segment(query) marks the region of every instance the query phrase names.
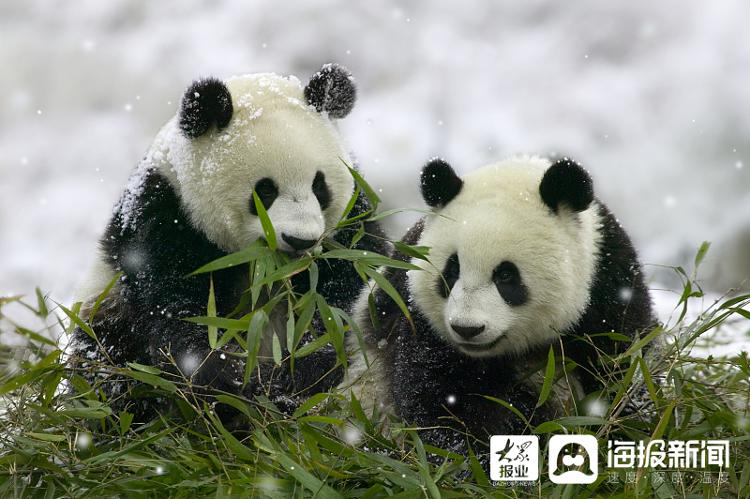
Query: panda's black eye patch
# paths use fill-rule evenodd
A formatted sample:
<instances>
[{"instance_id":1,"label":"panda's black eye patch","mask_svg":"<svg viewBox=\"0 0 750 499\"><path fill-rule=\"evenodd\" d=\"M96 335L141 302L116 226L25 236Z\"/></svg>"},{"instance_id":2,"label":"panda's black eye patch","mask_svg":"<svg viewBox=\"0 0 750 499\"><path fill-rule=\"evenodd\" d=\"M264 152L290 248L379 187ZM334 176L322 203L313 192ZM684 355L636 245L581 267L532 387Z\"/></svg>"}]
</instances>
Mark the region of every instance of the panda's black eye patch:
<instances>
[{"instance_id":1,"label":"panda's black eye patch","mask_svg":"<svg viewBox=\"0 0 750 499\"><path fill-rule=\"evenodd\" d=\"M258 196L266 210L268 210L278 196L278 188L275 182L270 178L266 177L257 182L253 190ZM251 195L249 202L249 209L251 214L258 215L253 197Z\"/></svg>"},{"instance_id":2,"label":"panda's black eye patch","mask_svg":"<svg viewBox=\"0 0 750 499\"><path fill-rule=\"evenodd\" d=\"M460 274L460 264L457 253L453 253L447 260L441 275L438 279L437 286L438 292L442 297L446 298L449 296L452 289L459 278Z\"/></svg>"},{"instance_id":3,"label":"panda's black eye patch","mask_svg":"<svg viewBox=\"0 0 750 499\"><path fill-rule=\"evenodd\" d=\"M331 194L325 180L324 172L318 171L313 179L312 190L319 203L321 210L325 210L330 205L331 199Z\"/></svg>"},{"instance_id":4,"label":"panda's black eye patch","mask_svg":"<svg viewBox=\"0 0 750 499\"><path fill-rule=\"evenodd\" d=\"M528 299L528 292L526 287L522 281L518 267L510 261L504 261L494 269L492 278L502 298L511 306L518 306L524 304Z\"/></svg>"}]
</instances>

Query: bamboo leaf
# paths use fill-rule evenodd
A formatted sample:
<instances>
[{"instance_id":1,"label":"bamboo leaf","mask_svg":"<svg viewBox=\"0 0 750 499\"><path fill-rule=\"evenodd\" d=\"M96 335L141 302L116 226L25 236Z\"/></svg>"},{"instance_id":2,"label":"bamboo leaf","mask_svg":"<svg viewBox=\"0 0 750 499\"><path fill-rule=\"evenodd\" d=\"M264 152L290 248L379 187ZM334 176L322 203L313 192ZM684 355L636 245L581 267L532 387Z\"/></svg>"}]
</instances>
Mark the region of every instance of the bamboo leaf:
<instances>
[{"instance_id":1,"label":"bamboo leaf","mask_svg":"<svg viewBox=\"0 0 750 499\"><path fill-rule=\"evenodd\" d=\"M189 274L190 276L204 273L217 271L254 261L268 254L269 249L256 242L244 249L217 259L210 262L200 267L196 270Z\"/></svg>"},{"instance_id":2,"label":"bamboo leaf","mask_svg":"<svg viewBox=\"0 0 750 499\"><path fill-rule=\"evenodd\" d=\"M213 279L212 276L209 280L209 294L207 308L207 314L209 318L216 318L216 305L214 287ZM208 337L209 345L211 349L215 349L217 344L218 334L218 328L214 325L208 325Z\"/></svg>"},{"instance_id":3,"label":"bamboo leaf","mask_svg":"<svg viewBox=\"0 0 750 499\"><path fill-rule=\"evenodd\" d=\"M701 245L695 257L694 266L696 270L700 265L704 259L711 245L711 243L705 240Z\"/></svg>"},{"instance_id":4,"label":"bamboo leaf","mask_svg":"<svg viewBox=\"0 0 750 499\"><path fill-rule=\"evenodd\" d=\"M98 342L97 337L92 328L87 324L79 317L77 313L67 308L63 304L57 303L58 307L67 315L71 322L80 328L91 338Z\"/></svg>"},{"instance_id":5,"label":"bamboo leaf","mask_svg":"<svg viewBox=\"0 0 750 499\"><path fill-rule=\"evenodd\" d=\"M550 346L543 384L538 401L536 405L537 408L543 405L547 400L550 394L555 378L555 356L553 347Z\"/></svg>"},{"instance_id":6,"label":"bamboo leaf","mask_svg":"<svg viewBox=\"0 0 750 499\"><path fill-rule=\"evenodd\" d=\"M277 244L276 233L265 208L262 202L255 191L252 193L256 210L269 248L273 250L277 250Z\"/></svg>"},{"instance_id":7,"label":"bamboo leaf","mask_svg":"<svg viewBox=\"0 0 750 499\"><path fill-rule=\"evenodd\" d=\"M117 272L114 276L109 282L104 289L98 296L91 310L89 315L88 322L91 323L94 319L100 308L103 302L110 293L112 289L116 283L122 276L124 272Z\"/></svg>"},{"instance_id":8,"label":"bamboo leaf","mask_svg":"<svg viewBox=\"0 0 750 499\"><path fill-rule=\"evenodd\" d=\"M374 269L360 266L361 270L365 272L370 278L374 280L379 287L395 302L410 324L412 321L411 315L406 304L400 295L387 278ZM360 265L358 261L355 265L356 266Z\"/></svg>"},{"instance_id":9,"label":"bamboo leaf","mask_svg":"<svg viewBox=\"0 0 750 499\"><path fill-rule=\"evenodd\" d=\"M340 259L364 264L375 267L380 266L410 270L421 270L421 268L413 264L399 260L393 259L370 251L354 249L335 249L321 254L320 257L324 259Z\"/></svg>"},{"instance_id":10,"label":"bamboo leaf","mask_svg":"<svg viewBox=\"0 0 750 499\"><path fill-rule=\"evenodd\" d=\"M372 205L373 210L376 209L381 200L380 199L372 188L359 173L358 171L350 166L340 157L341 162L347 167L350 173L354 179L357 185L362 189Z\"/></svg>"},{"instance_id":11,"label":"bamboo leaf","mask_svg":"<svg viewBox=\"0 0 750 499\"><path fill-rule=\"evenodd\" d=\"M311 409L322 402L328 398L329 394L325 392L321 392L323 393L318 393L312 396L308 399L293 412L292 418L298 418L305 414Z\"/></svg>"},{"instance_id":12,"label":"bamboo leaf","mask_svg":"<svg viewBox=\"0 0 750 499\"><path fill-rule=\"evenodd\" d=\"M282 351L278 335L273 333L272 338L272 353L274 362L277 366L281 365L282 359Z\"/></svg>"},{"instance_id":13,"label":"bamboo leaf","mask_svg":"<svg viewBox=\"0 0 750 499\"><path fill-rule=\"evenodd\" d=\"M254 370L257 364L257 358L263 333L268 320L268 316L262 309L258 309L254 314L249 324L247 341L248 353L243 381L243 385L247 385Z\"/></svg>"},{"instance_id":14,"label":"bamboo leaf","mask_svg":"<svg viewBox=\"0 0 750 499\"><path fill-rule=\"evenodd\" d=\"M50 313L46 304L46 297L42 293L39 287L35 287L35 291L37 299L37 304L38 308L36 312L39 317L45 318Z\"/></svg>"},{"instance_id":15,"label":"bamboo leaf","mask_svg":"<svg viewBox=\"0 0 750 499\"><path fill-rule=\"evenodd\" d=\"M285 468L286 472L304 487L312 492L314 496L329 499L343 499L343 496L327 485L309 472L302 466L297 463L285 454L276 454L277 461Z\"/></svg>"},{"instance_id":16,"label":"bamboo leaf","mask_svg":"<svg viewBox=\"0 0 750 499\"><path fill-rule=\"evenodd\" d=\"M399 241L396 241L393 243L396 250L405 255L422 260L428 261L429 247L425 246L417 246L409 245Z\"/></svg>"}]
</instances>

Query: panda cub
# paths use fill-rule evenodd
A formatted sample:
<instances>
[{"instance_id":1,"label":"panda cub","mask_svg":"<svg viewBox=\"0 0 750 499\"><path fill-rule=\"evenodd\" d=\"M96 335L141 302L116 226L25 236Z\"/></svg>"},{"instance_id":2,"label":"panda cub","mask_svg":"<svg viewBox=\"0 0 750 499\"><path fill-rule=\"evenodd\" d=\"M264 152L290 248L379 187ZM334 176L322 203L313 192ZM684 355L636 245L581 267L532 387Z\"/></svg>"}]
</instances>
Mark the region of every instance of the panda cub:
<instances>
[{"instance_id":1,"label":"panda cub","mask_svg":"<svg viewBox=\"0 0 750 499\"><path fill-rule=\"evenodd\" d=\"M79 329L74 332L70 348L72 362L83 369L100 361L122 366L130 362L169 368L170 360L197 385L248 396L262 391L256 376L243 390L244 363L228 349L211 350L205 327L182 320L189 317L205 315L209 291L209 275L187 276L198 267L265 238L252 193L257 193L276 231L279 249L293 256L317 249L324 237L331 237L339 244L349 247L359 226L333 232L355 190L354 179L344 163L353 164L334 123L347 115L354 105L356 90L348 70L328 63L303 86L297 78L257 73L223 80L211 78L196 80L185 92L177 115L163 127L132 177L100 242L100 258L84 296L84 318L98 295L117 273L123 273L92 321L96 341ZM303 395L328 389L341 380L333 347L329 345L313 354L297 360L293 376L287 367L273 371L267 363L259 367L273 382L276 395ZM348 310L363 284L350 262L328 260L319 264L318 290L331 305ZM231 312L248 286L247 264L212 273L219 317ZM122 406L146 418L157 407L147 398L131 397L124 384L113 377L100 388L115 407ZM275 318L272 314L260 350L270 350L271 335L276 334L285 346L287 306ZM384 253L382 233L376 224L365 223L366 234L354 247ZM306 272L294 277L295 290L306 292L311 279ZM349 215L354 216L369 209L367 198L360 196ZM101 376L88 375L91 383ZM308 332L301 342L313 339Z\"/></svg>"},{"instance_id":2,"label":"panda cub","mask_svg":"<svg viewBox=\"0 0 750 499\"><path fill-rule=\"evenodd\" d=\"M424 427L422 438L439 447L466 453L464 432L486 445L490 434L523 434L526 425L507 409L483 396L503 399L534 422L554 417L573 399L603 389L597 376L597 359L601 352L614 353L618 343L601 333L615 331L633 338L656 323L634 247L616 219L594 196L591 177L576 163L566 158L555 162L538 157L517 157L486 166L460 178L446 162L435 158L424 167L421 177L421 195L433 211L407 231L404 243L429 247L428 260L410 258L419 270L386 269L383 273L406 301L413 321L413 328L392 299L380 289L373 291L374 315L368 308L368 293L365 289L354 311L365 335L365 352L359 351L350 337L350 350L355 351L343 388L352 391L370 410L376 403L413 425ZM537 409L544 369L550 346L581 366L556 383L547 404ZM396 257L408 262L409 257L397 253ZM589 342L580 340L583 335L592 335ZM377 316L376 326L369 317Z\"/></svg>"}]
</instances>

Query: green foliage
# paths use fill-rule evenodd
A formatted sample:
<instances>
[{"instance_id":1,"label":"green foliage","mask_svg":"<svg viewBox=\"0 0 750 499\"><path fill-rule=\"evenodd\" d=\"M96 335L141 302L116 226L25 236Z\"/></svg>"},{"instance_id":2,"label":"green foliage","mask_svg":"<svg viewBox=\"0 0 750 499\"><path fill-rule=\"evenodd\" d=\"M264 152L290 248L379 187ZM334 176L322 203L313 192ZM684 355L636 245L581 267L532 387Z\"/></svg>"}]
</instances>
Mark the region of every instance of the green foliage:
<instances>
[{"instance_id":1,"label":"green foliage","mask_svg":"<svg viewBox=\"0 0 750 499\"><path fill-rule=\"evenodd\" d=\"M691 274L675 269L686 280L677 304L677 319L633 341L615 332L606 335L622 342L621 353L604 357L604 414L590 415L581 401L560 418L534 425L506 401L488 398L516 413L544 441L550 433L587 432L601 438L650 439L728 438L733 442L729 480L720 491L700 483L700 475L689 476L679 485L656 483L646 471L639 471L637 483L610 483L602 477L590 486L557 486L550 482L543 468L541 481L533 487L497 487L489 482L477 457L487 449L471 449L468 458L423 444L415 431L394 418L365 413L357 399L335 392L314 395L287 418L263 395L252 400L228 394L217 395L218 404L232 407L241 415L243 432L227 430L213 409L194 396L188 380L156 368L133 363L123 367L101 364L96 369L137 380L181 408L181 416L135 424L131 412L116 412L81 375L81 370L66 363L58 342L52 339L64 329L62 317L96 339L89 317L81 317L81 304L68 308L53 303L39 290L32 305L21 297L0 298L0 326L3 336L15 335L26 343L22 348L0 347L0 497L279 497L555 497L669 497L686 495L747 497L750 493L750 445L747 438L750 401L750 359L745 352L725 358L698 357L691 350L730 321L749 327L750 294L724 299L707 307L693 320L686 320L688 308L703 295ZM335 345L340 363L345 365L344 333L358 329L346 312L329 305L316 290L318 267L333 257L352 260L364 278L371 278L409 314L402 299L376 277L377 266L409 268L408 264L370 253L336 247L292 261L266 244L258 243L196 270L203 274L236 265L247 265L251 278L244 304L227 317L217 317L212 291L204 315L189 320L205 326L210 343L218 348L232 343L246 362L246 380L260 361L280 362L306 356L329 342ZM282 358L281 343L273 343L271 359L258 359L259 334L276 306L287 306L286 342L290 358ZM546 363L538 368L546 374L538 405L550 398L554 378L566 377L575 365L551 348ZM634 415L623 411L630 396L645 389L650 405ZM318 313L325 330L315 341L299 347L299 340ZM288 279L307 269L312 289L301 295L294 292ZM39 325L16 323L13 311L22 308L32 312ZM404 252L416 258L427 259L427 248L409 247ZM375 214L369 213L355 221L343 220L341 225L354 227ZM699 264L708 248L705 244L694 261ZM671 339L657 349L647 347L665 338ZM101 306L110 284L95 305ZM600 445L604 463L606 449Z\"/></svg>"}]
</instances>

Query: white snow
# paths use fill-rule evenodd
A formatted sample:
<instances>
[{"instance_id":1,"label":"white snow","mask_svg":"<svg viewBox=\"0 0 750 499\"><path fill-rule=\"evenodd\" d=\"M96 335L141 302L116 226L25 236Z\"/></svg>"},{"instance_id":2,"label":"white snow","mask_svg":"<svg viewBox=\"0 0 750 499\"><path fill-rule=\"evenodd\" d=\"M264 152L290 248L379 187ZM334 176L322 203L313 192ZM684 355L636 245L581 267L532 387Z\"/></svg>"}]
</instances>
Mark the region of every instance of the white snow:
<instances>
[{"instance_id":1,"label":"white snow","mask_svg":"<svg viewBox=\"0 0 750 499\"><path fill-rule=\"evenodd\" d=\"M383 190L383 208L422 207L418 193L418 172L427 159L440 154L462 172L512 153L556 151L573 156L592 172L599 197L617 214L648 264L685 264L703 239L715 242L705 263L706 286L722 293L738 275L733 258L746 258L747 251L721 252L750 231L750 169L743 167L750 153L750 63L750 4L741 0L706 3L678 1L604 3L592 0L573 3L416 1L279 3L262 0L222 5L193 0L178 3L83 0L52 9L42 0L7 0L0 6L1 58L5 71L0 85L0 294L32 293L36 284L64 304L96 255L96 244L122 191L137 192L137 179L126 181L162 125L174 115L184 89L196 78L268 71L295 74L304 82L325 62L337 61L351 68L359 88L358 105L340 125L372 186ZM419 215L407 213L387 228L395 238ZM648 265L649 276L659 274L659 267Z\"/></svg>"}]
</instances>

